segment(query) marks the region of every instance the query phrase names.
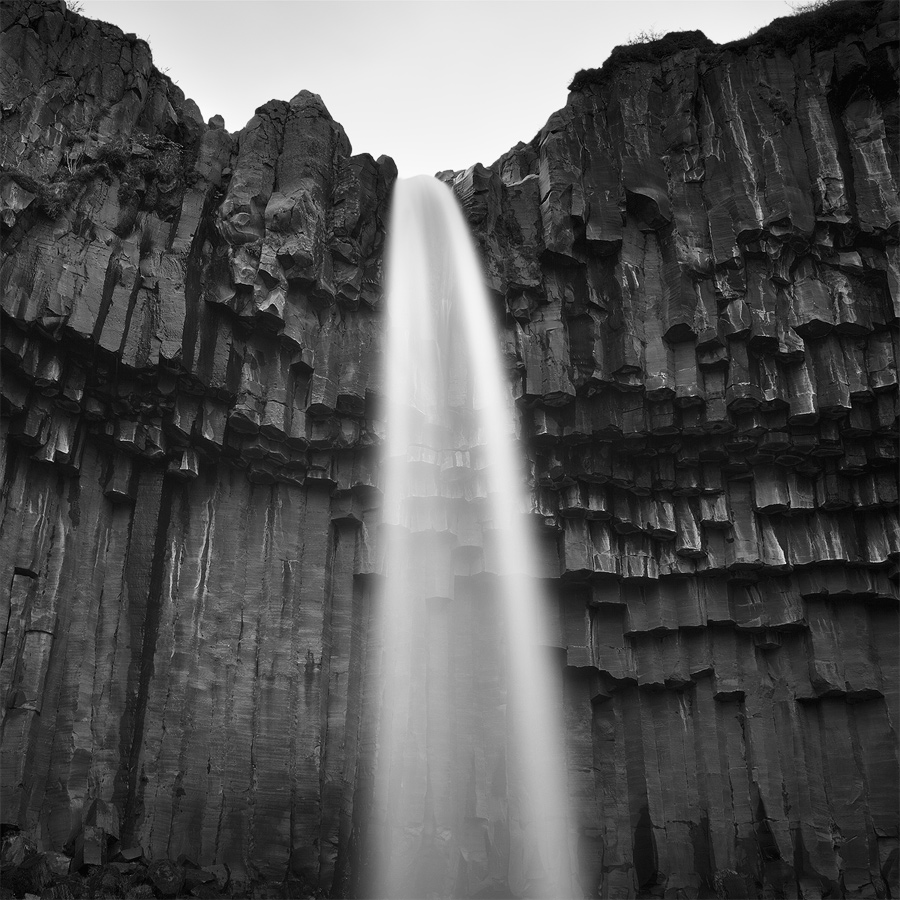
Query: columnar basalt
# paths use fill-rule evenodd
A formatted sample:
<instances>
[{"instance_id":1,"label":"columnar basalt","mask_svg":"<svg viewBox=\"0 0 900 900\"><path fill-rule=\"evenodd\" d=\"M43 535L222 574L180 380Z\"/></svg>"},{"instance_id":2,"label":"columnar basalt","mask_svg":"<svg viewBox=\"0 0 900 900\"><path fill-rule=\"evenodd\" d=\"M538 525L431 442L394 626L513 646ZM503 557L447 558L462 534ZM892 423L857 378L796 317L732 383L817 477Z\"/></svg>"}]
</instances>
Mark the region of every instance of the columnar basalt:
<instances>
[{"instance_id":1,"label":"columnar basalt","mask_svg":"<svg viewBox=\"0 0 900 900\"><path fill-rule=\"evenodd\" d=\"M576 878L587 896L898 896L897 774L898 316L900 309L897 20L890 3L858 3L808 13L803 36L777 41L768 33L724 49L689 35L575 78L568 102L530 143L518 145L494 164L440 175L452 184L481 244L532 479L532 521L557 601L555 634L565 705ZM378 636L369 627L379 574L381 271L393 161L352 154L346 135L313 93L264 104L241 132L230 135L154 68L146 43L45 0L14 0L1 5L2 485L0 504L2 819L46 850L74 853L78 865L102 864L117 854L196 862L238 892L257 879L311 884L339 896L356 890L376 733ZM477 475L462 454L422 464L461 470L455 514L421 525L455 547L455 601L434 651L472 694L470 727L490 740L499 664L479 632L493 551L477 510ZM503 855L478 830L493 774L483 764L452 775L454 790L473 790L473 841L455 889L467 892Z\"/></svg>"}]
</instances>

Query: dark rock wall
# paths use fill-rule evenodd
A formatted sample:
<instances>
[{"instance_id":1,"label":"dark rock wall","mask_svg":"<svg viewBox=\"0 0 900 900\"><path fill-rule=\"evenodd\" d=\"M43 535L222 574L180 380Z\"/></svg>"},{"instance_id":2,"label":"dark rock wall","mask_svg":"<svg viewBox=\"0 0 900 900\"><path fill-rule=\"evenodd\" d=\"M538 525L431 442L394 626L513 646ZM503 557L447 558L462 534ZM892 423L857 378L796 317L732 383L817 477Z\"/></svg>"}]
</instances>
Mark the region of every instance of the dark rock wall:
<instances>
[{"instance_id":1,"label":"dark rock wall","mask_svg":"<svg viewBox=\"0 0 900 900\"><path fill-rule=\"evenodd\" d=\"M865 29L826 46L699 48L625 66L581 86L536 138L487 167L449 174L483 249L521 418L522 445L533 469L533 515L556 598L567 719L575 865L587 896L794 896L897 896L897 557L897 320L900 297L896 14L886 3ZM338 894L350 890L372 748L377 637L369 628L377 567L381 251L394 163L357 154L315 94L266 103L241 133L229 135L153 68L147 44L48 2L4 3L0 146L3 241L2 518L2 818L56 850L96 827L151 857L227 863L234 883L301 875ZM463 607L491 569L481 530L462 516L450 530L467 563L456 582ZM497 680L476 628L456 624L447 664ZM472 710L489 732L490 711Z\"/></svg>"},{"instance_id":2,"label":"dark rock wall","mask_svg":"<svg viewBox=\"0 0 900 900\"><path fill-rule=\"evenodd\" d=\"M561 590L560 645L566 647L571 794L579 800L584 887L600 882L603 895L722 892L735 897L756 896L761 884L778 896L883 893L883 878L896 884L897 788L897 318L900 307L896 8L875 7L870 28L813 53L807 40L790 53L763 44L736 51L690 49L587 80L530 144L517 146L491 167L442 175L454 184L481 241L491 285L511 314L504 335L522 409L523 442L533 463L536 511L557 534Z\"/></svg>"},{"instance_id":3,"label":"dark rock wall","mask_svg":"<svg viewBox=\"0 0 900 900\"><path fill-rule=\"evenodd\" d=\"M152 67L147 44L49 3L3 4L3 410L2 546L3 574L3 817L56 848L76 837L94 799L107 805L106 830L150 856L227 862L234 882L296 870L332 883L339 843L347 851L368 611L354 577L367 571L365 534L377 512L376 425L373 419L385 205L396 170L391 160L351 155L348 139L314 94L266 103L238 136L202 122L194 104Z\"/></svg>"}]
</instances>

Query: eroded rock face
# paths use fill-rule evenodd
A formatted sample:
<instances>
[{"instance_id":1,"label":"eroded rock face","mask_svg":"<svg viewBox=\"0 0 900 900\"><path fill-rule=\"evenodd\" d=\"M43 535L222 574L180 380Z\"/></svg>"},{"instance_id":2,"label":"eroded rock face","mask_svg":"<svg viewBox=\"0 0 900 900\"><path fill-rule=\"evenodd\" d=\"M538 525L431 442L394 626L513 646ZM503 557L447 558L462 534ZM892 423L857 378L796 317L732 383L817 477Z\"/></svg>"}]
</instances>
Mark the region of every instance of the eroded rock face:
<instances>
[{"instance_id":1,"label":"eroded rock face","mask_svg":"<svg viewBox=\"0 0 900 900\"><path fill-rule=\"evenodd\" d=\"M812 37L787 50L760 43L728 50L696 45L583 82L540 133L490 166L448 174L483 249L533 480L533 518L555 594L568 736L573 865L586 896L883 896L897 884L897 317L900 306L896 19L886 3L863 29L820 47ZM265 103L244 130L231 136L153 68L147 44L48 2L4 3L0 197L3 230L2 531L2 815L41 850L177 862L171 882L201 866L234 892L261 878L345 894L358 889L376 735L378 634L369 627L378 580L381 270L393 161L357 155L316 94ZM502 748L491 708L503 700L497 656L482 640L490 609L490 544L462 486L453 517L426 525L458 548L457 607L446 612L433 662L456 671L472 729ZM461 894L503 881L503 835L491 832L492 770L482 757L453 771L467 806L463 858L434 863Z\"/></svg>"}]
</instances>

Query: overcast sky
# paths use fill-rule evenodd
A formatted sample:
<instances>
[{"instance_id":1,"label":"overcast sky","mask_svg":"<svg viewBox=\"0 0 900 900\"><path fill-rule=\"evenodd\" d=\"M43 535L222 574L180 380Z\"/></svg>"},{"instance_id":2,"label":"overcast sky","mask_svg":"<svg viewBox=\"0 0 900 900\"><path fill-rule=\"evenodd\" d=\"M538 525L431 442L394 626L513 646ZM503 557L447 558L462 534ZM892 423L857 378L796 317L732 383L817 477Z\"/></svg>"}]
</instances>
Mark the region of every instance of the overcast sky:
<instances>
[{"instance_id":1,"label":"overcast sky","mask_svg":"<svg viewBox=\"0 0 900 900\"><path fill-rule=\"evenodd\" d=\"M344 126L355 152L392 155L403 177L490 163L520 140L529 141L567 98L567 86L577 69L601 66L614 46L643 30L667 31L700 29L719 44L748 35L777 17L791 13L796 0L436 0L82 0L82 14L114 24L149 41L156 66L167 73L200 108L205 118L221 113L230 132L242 129L257 107L271 99L289 99L303 88L320 94L333 117Z\"/></svg>"}]
</instances>

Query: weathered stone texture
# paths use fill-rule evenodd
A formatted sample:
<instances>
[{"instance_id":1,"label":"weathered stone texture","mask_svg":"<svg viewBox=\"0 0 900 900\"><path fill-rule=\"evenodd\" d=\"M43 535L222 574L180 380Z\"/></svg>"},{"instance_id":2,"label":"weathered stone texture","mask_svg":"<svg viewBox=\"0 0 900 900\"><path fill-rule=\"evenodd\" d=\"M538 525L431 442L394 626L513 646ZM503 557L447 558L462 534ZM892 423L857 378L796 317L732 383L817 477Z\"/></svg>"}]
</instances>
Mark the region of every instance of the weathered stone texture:
<instances>
[{"instance_id":1,"label":"weathered stone texture","mask_svg":"<svg viewBox=\"0 0 900 900\"><path fill-rule=\"evenodd\" d=\"M898 313L900 306L896 16L886 3L868 29L827 47L694 49L620 67L601 85L582 85L529 144L520 144L493 165L440 175L453 185L484 252L530 471L543 574L554 586L568 733L573 862L586 896L897 896ZM374 754L378 634L369 628L379 567L381 268L393 161L357 155L316 94L265 103L242 131L231 136L153 68L147 44L46 0L3 3L0 217L3 229L2 531L2 817L45 849L100 859L108 849L229 867L232 888L262 878L353 891ZM484 745L503 745L490 709L504 700L497 663L484 643L491 539L474 511L479 479L461 469L443 521L421 523L454 546L458 607L440 615L430 664L449 667ZM484 833L492 776L487 756L454 771L451 790L472 793L476 816L457 890L496 873L503 836ZM159 869L167 886L184 873Z\"/></svg>"}]
</instances>

